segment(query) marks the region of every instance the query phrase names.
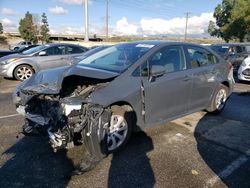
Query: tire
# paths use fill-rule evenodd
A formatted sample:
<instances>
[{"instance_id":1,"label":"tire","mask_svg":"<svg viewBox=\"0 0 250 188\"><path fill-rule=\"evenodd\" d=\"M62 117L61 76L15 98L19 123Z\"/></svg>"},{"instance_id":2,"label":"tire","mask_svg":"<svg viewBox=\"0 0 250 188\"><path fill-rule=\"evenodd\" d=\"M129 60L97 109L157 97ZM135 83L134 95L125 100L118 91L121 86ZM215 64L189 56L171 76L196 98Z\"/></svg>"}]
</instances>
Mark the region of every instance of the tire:
<instances>
[{"instance_id":1,"label":"tire","mask_svg":"<svg viewBox=\"0 0 250 188\"><path fill-rule=\"evenodd\" d=\"M218 88L216 90L212 99L210 107L206 110L209 112L214 114L218 114L221 113L224 108L225 107L228 96L229 91L228 87L227 87L224 85L220 84Z\"/></svg>"},{"instance_id":2,"label":"tire","mask_svg":"<svg viewBox=\"0 0 250 188\"><path fill-rule=\"evenodd\" d=\"M108 147L108 151L109 153L113 153L119 151L124 148L124 147L127 143L131 135L132 130L134 122L134 120L133 116L134 112L131 107L127 105L121 106L120 106L115 105L111 107L112 112L111 119L108 129L107 143ZM120 120L123 119L123 121L119 124L119 120ZM120 125L116 127L113 126L115 125Z\"/></svg>"},{"instance_id":3,"label":"tire","mask_svg":"<svg viewBox=\"0 0 250 188\"><path fill-rule=\"evenodd\" d=\"M20 65L16 67L14 71L14 75L15 79L20 80L18 81L23 81L30 78L34 73L34 71L31 66L27 65Z\"/></svg>"},{"instance_id":4,"label":"tire","mask_svg":"<svg viewBox=\"0 0 250 188\"><path fill-rule=\"evenodd\" d=\"M14 51L16 51L20 48L18 47L16 47L15 46Z\"/></svg>"}]
</instances>

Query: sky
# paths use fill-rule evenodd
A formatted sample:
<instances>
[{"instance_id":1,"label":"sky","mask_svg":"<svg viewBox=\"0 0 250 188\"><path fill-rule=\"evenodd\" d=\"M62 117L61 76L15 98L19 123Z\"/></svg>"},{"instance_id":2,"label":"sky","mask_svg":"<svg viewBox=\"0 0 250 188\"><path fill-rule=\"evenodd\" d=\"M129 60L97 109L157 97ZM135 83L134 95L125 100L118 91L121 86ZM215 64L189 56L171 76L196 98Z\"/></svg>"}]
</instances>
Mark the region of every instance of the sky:
<instances>
[{"instance_id":1,"label":"sky","mask_svg":"<svg viewBox=\"0 0 250 188\"><path fill-rule=\"evenodd\" d=\"M207 27L210 20L213 20L213 12L215 8L222 0L109 0L109 27L110 34L122 36L133 35L183 35L185 27L185 13L190 12L188 23L188 34L204 36L207 34ZM20 19L23 18L27 11L31 12L38 19L44 11L47 16L51 34L52 33L71 34L84 34L84 0L0 0L0 22L2 22L5 32L17 32ZM95 34L100 35L105 34L105 10L106 0L89 0L89 30L91 35Z\"/></svg>"}]
</instances>

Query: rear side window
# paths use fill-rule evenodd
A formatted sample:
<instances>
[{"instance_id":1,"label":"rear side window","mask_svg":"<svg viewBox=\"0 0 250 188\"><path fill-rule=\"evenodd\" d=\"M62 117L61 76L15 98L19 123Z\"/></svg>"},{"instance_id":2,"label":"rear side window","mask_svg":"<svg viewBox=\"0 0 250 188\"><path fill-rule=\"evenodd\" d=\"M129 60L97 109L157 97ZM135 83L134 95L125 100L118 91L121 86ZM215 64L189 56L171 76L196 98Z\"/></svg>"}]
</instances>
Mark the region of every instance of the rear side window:
<instances>
[{"instance_id":1,"label":"rear side window","mask_svg":"<svg viewBox=\"0 0 250 188\"><path fill-rule=\"evenodd\" d=\"M87 50L81 47L73 46L68 46L68 54L73 54L82 53L86 51Z\"/></svg>"},{"instance_id":2,"label":"rear side window","mask_svg":"<svg viewBox=\"0 0 250 188\"><path fill-rule=\"evenodd\" d=\"M191 67L194 68L207 66L213 64L215 64L217 61L217 59L213 54L206 50L202 48L196 47L188 47L187 49L189 57L191 61Z\"/></svg>"},{"instance_id":3,"label":"rear side window","mask_svg":"<svg viewBox=\"0 0 250 188\"><path fill-rule=\"evenodd\" d=\"M65 53L65 46L54 46L52 47L51 47L45 50L47 55L64 55Z\"/></svg>"}]
</instances>

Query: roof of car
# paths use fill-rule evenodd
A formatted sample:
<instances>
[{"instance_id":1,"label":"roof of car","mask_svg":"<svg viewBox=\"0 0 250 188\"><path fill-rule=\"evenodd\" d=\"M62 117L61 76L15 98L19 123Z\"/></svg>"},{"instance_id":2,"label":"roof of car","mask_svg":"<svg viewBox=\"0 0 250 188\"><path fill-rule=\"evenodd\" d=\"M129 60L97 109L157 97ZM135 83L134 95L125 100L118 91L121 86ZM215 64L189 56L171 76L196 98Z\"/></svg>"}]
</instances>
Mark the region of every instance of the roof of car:
<instances>
[{"instance_id":1,"label":"roof of car","mask_svg":"<svg viewBox=\"0 0 250 188\"><path fill-rule=\"evenodd\" d=\"M78 45L78 44L64 43L46 43L48 44L44 44L44 46L52 46L65 45L78 46L83 47L85 46ZM86 48L87 47L85 47L85 48Z\"/></svg>"},{"instance_id":2,"label":"roof of car","mask_svg":"<svg viewBox=\"0 0 250 188\"><path fill-rule=\"evenodd\" d=\"M144 44L155 45L159 45L166 44L164 45L170 44L168 45L175 44L179 44L177 45L184 44L193 45L197 45L201 46L199 44L184 42L175 41L159 40L141 40L143 41L137 41L130 42L128 43L140 44Z\"/></svg>"},{"instance_id":3,"label":"roof of car","mask_svg":"<svg viewBox=\"0 0 250 188\"><path fill-rule=\"evenodd\" d=\"M250 43L221 43L217 44L211 44L211 46L240 46L249 45Z\"/></svg>"}]
</instances>

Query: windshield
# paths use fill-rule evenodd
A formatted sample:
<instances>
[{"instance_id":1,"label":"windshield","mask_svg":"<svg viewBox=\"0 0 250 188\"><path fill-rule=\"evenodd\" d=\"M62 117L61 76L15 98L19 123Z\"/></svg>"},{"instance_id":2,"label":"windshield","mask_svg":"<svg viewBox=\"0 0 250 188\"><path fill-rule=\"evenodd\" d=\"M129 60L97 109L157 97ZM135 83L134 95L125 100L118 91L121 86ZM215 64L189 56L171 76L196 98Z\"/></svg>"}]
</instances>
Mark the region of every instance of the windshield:
<instances>
[{"instance_id":1,"label":"windshield","mask_svg":"<svg viewBox=\"0 0 250 188\"><path fill-rule=\"evenodd\" d=\"M225 55L229 50L229 46L210 46L210 48L219 54Z\"/></svg>"},{"instance_id":2,"label":"windshield","mask_svg":"<svg viewBox=\"0 0 250 188\"><path fill-rule=\"evenodd\" d=\"M129 66L133 64L154 46L155 45L143 44L119 44L121 45L116 45L105 49L93 54L79 62L80 65L82 65L99 69L107 70L110 71L120 73L126 70Z\"/></svg>"},{"instance_id":3,"label":"windshield","mask_svg":"<svg viewBox=\"0 0 250 188\"><path fill-rule=\"evenodd\" d=\"M47 47L45 46L36 46L38 47L34 47L30 49L23 51L22 54L27 55L29 55L41 50Z\"/></svg>"}]
</instances>

